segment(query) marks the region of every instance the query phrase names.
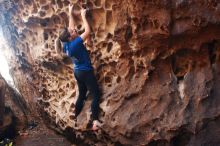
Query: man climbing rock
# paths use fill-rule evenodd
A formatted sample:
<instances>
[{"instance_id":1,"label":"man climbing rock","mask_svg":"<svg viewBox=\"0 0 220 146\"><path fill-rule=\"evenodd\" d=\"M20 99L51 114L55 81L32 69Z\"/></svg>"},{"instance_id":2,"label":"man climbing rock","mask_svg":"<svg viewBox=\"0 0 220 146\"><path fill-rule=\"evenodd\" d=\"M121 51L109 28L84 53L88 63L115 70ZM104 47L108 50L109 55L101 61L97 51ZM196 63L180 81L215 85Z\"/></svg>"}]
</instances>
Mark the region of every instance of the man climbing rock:
<instances>
[{"instance_id":1,"label":"man climbing rock","mask_svg":"<svg viewBox=\"0 0 220 146\"><path fill-rule=\"evenodd\" d=\"M79 91L79 95L75 106L75 118L79 115L83 107L86 97L87 89L91 94L93 98L93 99L91 107L92 115L91 120L93 123L92 129L97 130L100 124L98 120L99 109L100 91L94 74L93 69L89 55L85 46L83 43L89 36L90 32L90 27L86 18L86 9L81 9L81 15L84 27L85 27L85 31L80 35L79 36L76 30L75 21L73 17L73 5L69 4L69 27L62 30L59 36L59 40L61 40L64 44L63 50L68 56L72 58L74 66L74 75L77 81Z\"/></svg>"},{"instance_id":2,"label":"man climbing rock","mask_svg":"<svg viewBox=\"0 0 220 146\"><path fill-rule=\"evenodd\" d=\"M5 101L5 95L6 85L4 80L2 76L0 74L0 125L1 127L3 125L4 117Z\"/></svg>"}]
</instances>

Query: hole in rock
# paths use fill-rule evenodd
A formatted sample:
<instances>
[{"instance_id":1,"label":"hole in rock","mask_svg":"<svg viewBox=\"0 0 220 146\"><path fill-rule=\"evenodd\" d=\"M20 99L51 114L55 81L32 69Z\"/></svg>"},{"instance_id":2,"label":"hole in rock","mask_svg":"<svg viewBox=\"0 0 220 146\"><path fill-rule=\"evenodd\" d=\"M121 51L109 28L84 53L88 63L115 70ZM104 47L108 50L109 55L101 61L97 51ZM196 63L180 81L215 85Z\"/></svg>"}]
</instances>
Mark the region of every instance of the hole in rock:
<instances>
[{"instance_id":1,"label":"hole in rock","mask_svg":"<svg viewBox=\"0 0 220 146\"><path fill-rule=\"evenodd\" d=\"M125 38L126 42L127 42L131 39L133 35L132 31L132 27L131 26L127 26L124 38Z\"/></svg>"},{"instance_id":2,"label":"hole in rock","mask_svg":"<svg viewBox=\"0 0 220 146\"><path fill-rule=\"evenodd\" d=\"M184 75L189 71L190 64L189 60L190 61L188 57L191 53L194 53L189 51L191 50L186 49L182 49L180 50L175 54L174 55L172 59L172 67L173 71L176 76L179 82L180 81L184 79Z\"/></svg>"},{"instance_id":3,"label":"hole in rock","mask_svg":"<svg viewBox=\"0 0 220 146\"><path fill-rule=\"evenodd\" d=\"M73 102L70 107L71 108L75 108L75 104Z\"/></svg>"},{"instance_id":4,"label":"hole in rock","mask_svg":"<svg viewBox=\"0 0 220 146\"><path fill-rule=\"evenodd\" d=\"M44 11L40 11L39 13L40 17L44 17L46 14L46 12Z\"/></svg>"},{"instance_id":5,"label":"hole in rock","mask_svg":"<svg viewBox=\"0 0 220 146\"><path fill-rule=\"evenodd\" d=\"M50 6L48 5L44 5L46 6L42 6L41 9L44 10L49 10Z\"/></svg>"},{"instance_id":6,"label":"hole in rock","mask_svg":"<svg viewBox=\"0 0 220 146\"><path fill-rule=\"evenodd\" d=\"M65 6L69 5L70 2L68 0L64 0L63 3Z\"/></svg>"},{"instance_id":7,"label":"hole in rock","mask_svg":"<svg viewBox=\"0 0 220 146\"><path fill-rule=\"evenodd\" d=\"M111 83L111 77L107 76L106 78L105 76L105 83Z\"/></svg>"},{"instance_id":8,"label":"hole in rock","mask_svg":"<svg viewBox=\"0 0 220 146\"><path fill-rule=\"evenodd\" d=\"M59 24L60 23L60 19L59 16L55 15L53 16L52 17L53 23L55 24Z\"/></svg>"},{"instance_id":9,"label":"hole in rock","mask_svg":"<svg viewBox=\"0 0 220 146\"><path fill-rule=\"evenodd\" d=\"M184 129L180 130L178 134L174 137L171 139L171 146L184 146L188 145L189 142L191 137L192 137L193 134L188 131Z\"/></svg>"},{"instance_id":10,"label":"hole in rock","mask_svg":"<svg viewBox=\"0 0 220 146\"><path fill-rule=\"evenodd\" d=\"M111 50L113 45L113 44L111 41L109 44L108 42L107 49L108 54Z\"/></svg>"},{"instance_id":11,"label":"hole in rock","mask_svg":"<svg viewBox=\"0 0 220 146\"><path fill-rule=\"evenodd\" d=\"M56 2L59 8L62 8L63 6L63 4L61 0L57 0Z\"/></svg>"},{"instance_id":12,"label":"hole in rock","mask_svg":"<svg viewBox=\"0 0 220 146\"><path fill-rule=\"evenodd\" d=\"M43 34L44 40L48 40L48 35L45 31Z\"/></svg>"},{"instance_id":13,"label":"hole in rock","mask_svg":"<svg viewBox=\"0 0 220 146\"><path fill-rule=\"evenodd\" d=\"M218 2L214 1L212 5L214 8L218 6Z\"/></svg>"},{"instance_id":14,"label":"hole in rock","mask_svg":"<svg viewBox=\"0 0 220 146\"><path fill-rule=\"evenodd\" d=\"M62 92L63 92L63 88L62 90L61 88L57 91Z\"/></svg>"},{"instance_id":15,"label":"hole in rock","mask_svg":"<svg viewBox=\"0 0 220 146\"><path fill-rule=\"evenodd\" d=\"M113 35L110 33L107 34L107 39L112 39Z\"/></svg>"},{"instance_id":16,"label":"hole in rock","mask_svg":"<svg viewBox=\"0 0 220 146\"><path fill-rule=\"evenodd\" d=\"M181 99L183 99L185 95L184 93L185 87L184 81L184 77L190 70L192 63L191 64L192 59L190 57L194 52L190 51L192 50L186 49L182 49L178 51L172 56L172 57L171 61L173 72L175 75L177 79L178 89L180 96Z\"/></svg>"},{"instance_id":17,"label":"hole in rock","mask_svg":"<svg viewBox=\"0 0 220 146\"><path fill-rule=\"evenodd\" d=\"M40 25L44 27L46 27L49 23L50 19L49 21L49 18L44 18L46 19L40 19Z\"/></svg>"},{"instance_id":18,"label":"hole in rock","mask_svg":"<svg viewBox=\"0 0 220 146\"><path fill-rule=\"evenodd\" d=\"M209 42L207 47L209 51L209 55L210 63L213 64L216 62L216 57L217 59L216 54L216 45L217 41L215 40L211 41L213 42Z\"/></svg>"},{"instance_id":19,"label":"hole in rock","mask_svg":"<svg viewBox=\"0 0 220 146\"><path fill-rule=\"evenodd\" d=\"M116 80L117 84L118 83L121 81L121 77L119 75Z\"/></svg>"},{"instance_id":20,"label":"hole in rock","mask_svg":"<svg viewBox=\"0 0 220 146\"><path fill-rule=\"evenodd\" d=\"M71 115L69 116L70 120L74 120L75 119L74 115Z\"/></svg>"},{"instance_id":21,"label":"hole in rock","mask_svg":"<svg viewBox=\"0 0 220 146\"><path fill-rule=\"evenodd\" d=\"M61 105L62 108L64 108L66 103L64 102L62 102Z\"/></svg>"},{"instance_id":22,"label":"hole in rock","mask_svg":"<svg viewBox=\"0 0 220 146\"><path fill-rule=\"evenodd\" d=\"M80 30L82 26L83 25L77 25L77 29Z\"/></svg>"}]
</instances>

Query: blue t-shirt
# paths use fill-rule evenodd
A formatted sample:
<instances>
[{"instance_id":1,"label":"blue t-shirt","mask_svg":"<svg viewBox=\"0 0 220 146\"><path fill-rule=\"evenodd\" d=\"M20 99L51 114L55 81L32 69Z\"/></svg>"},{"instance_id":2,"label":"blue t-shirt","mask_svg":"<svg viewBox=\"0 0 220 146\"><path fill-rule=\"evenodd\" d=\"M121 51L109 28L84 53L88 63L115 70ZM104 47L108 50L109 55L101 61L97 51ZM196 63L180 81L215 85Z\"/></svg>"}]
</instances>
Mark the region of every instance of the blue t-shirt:
<instances>
[{"instance_id":1,"label":"blue t-shirt","mask_svg":"<svg viewBox=\"0 0 220 146\"><path fill-rule=\"evenodd\" d=\"M93 70L93 69L89 55L81 37L79 36L77 37L73 40L64 44L64 52L70 57L71 57L72 60L74 65L74 70L84 70L86 71Z\"/></svg>"}]
</instances>

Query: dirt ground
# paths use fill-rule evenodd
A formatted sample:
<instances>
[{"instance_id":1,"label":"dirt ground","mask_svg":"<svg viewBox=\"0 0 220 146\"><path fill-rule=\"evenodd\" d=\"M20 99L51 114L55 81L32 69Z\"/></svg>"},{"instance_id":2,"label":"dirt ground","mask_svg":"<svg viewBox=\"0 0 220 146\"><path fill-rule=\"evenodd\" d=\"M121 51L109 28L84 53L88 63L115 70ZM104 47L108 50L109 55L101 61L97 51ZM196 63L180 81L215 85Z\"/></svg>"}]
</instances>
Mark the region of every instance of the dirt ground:
<instances>
[{"instance_id":1,"label":"dirt ground","mask_svg":"<svg viewBox=\"0 0 220 146\"><path fill-rule=\"evenodd\" d=\"M18 137L17 137L15 142L16 146L71 146L71 144L64 138L60 136L52 134L37 134L39 135L32 136L20 137L22 136Z\"/></svg>"},{"instance_id":2,"label":"dirt ground","mask_svg":"<svg viewBox=\"0 0 220 146\"><path fill-rule=\"evenodd\" d=\"M36 127L29 129L27 129L23 131L19 131L19 135L15 138L15 146L76 146L72 144L66 139L66 138L61 135L56 134L55 132L43 126L37 125Z\"/></svg>"}]
</instances>

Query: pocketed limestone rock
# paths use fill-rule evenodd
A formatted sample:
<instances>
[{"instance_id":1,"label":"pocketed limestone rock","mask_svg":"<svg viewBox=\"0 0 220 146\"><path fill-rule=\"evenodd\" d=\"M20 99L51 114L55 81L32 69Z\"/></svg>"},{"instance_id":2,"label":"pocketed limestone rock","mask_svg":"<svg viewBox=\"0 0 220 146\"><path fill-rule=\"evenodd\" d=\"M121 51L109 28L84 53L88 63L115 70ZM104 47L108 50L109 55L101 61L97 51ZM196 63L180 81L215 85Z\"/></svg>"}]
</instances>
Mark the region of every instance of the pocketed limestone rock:
<instances>
[{"instance_id":1,"label":"pocketed limestone rock","mask_svg":"<svg viewBox=\"0 0 220 146\"><path fill-rule=\"evenodd\" d=\"M34 115L40 114L49 126L68 136L81 139L91 145L165 145L218 145L219 141L218 126L220 110L219 104L220 86L219 77L220 31L219 27L220 17L220 3L216 1L193 0L189 1L185 0L76 0L55 0L49 1L11 0L7 2L0 2L1 19L4 35L10 47L8 59L11 63L15 83ZM79 33L83 32L84 28L78 12L81 6L89 9L88 19L92 29L89 41L84 43L88 49L102 93L100 105L101 110L100 119L103 123L102 129L95 134L85 128L88 123L90 114L90 106L92 99L89 94L82 112L79 116L76 128L73 113L78 93L77 85L73 73L71 60L62 60L59 53L55 47L55 43L60 29L68 25L68 3L74 4L77 23L77 29Z\"/></svg>"}]
</instances>

